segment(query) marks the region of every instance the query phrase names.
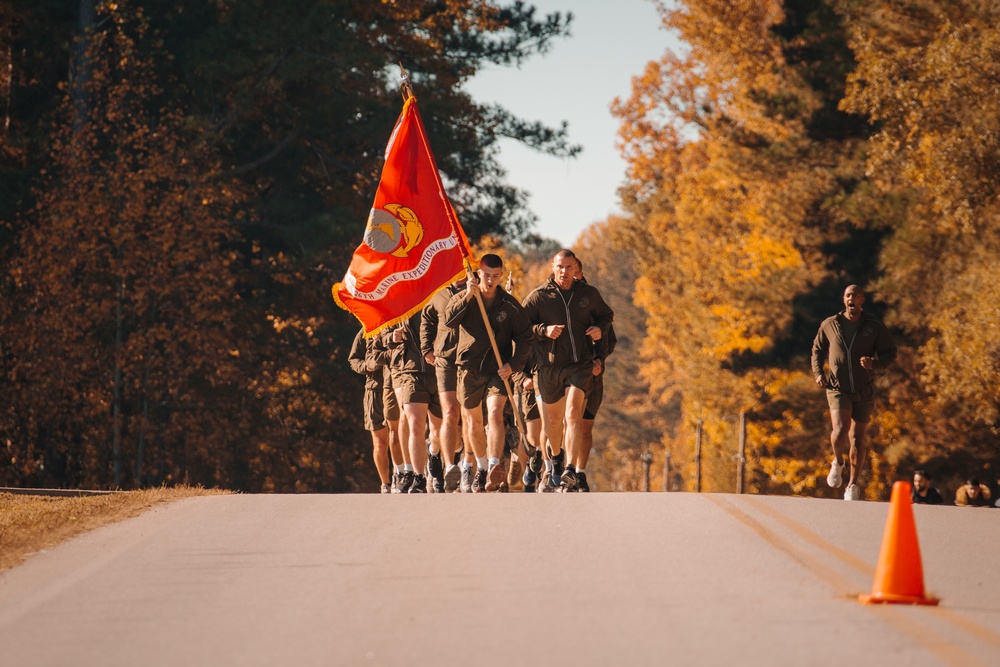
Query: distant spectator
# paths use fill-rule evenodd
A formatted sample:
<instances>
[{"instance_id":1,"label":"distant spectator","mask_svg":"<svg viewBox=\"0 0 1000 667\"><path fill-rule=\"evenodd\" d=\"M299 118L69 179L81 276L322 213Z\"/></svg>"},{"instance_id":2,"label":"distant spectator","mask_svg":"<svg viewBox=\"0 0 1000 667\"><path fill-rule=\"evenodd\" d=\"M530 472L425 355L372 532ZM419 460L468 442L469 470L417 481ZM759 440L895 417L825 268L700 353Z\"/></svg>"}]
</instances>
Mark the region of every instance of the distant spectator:
<instances>
[{"instance_id":1,"label":"distant spectator","mask_svg":"<svg viewBox=\"0 0 1000 667\"><path fill-rule=\"evenodd\" d=\"M971 478L963 486L959 488L956 494L955 504L958 506L967 506L986 507L990 506L991 492L989 488L985 484L981 484L977 479Z\"/></svg>"},{"instance_id":2,"label":"distant spectator","mask_svg":"<svg viewBox=\"0 0 1000 667\"><path fill-rule=\"evenodd\" d=\"M943 498L937 488L933 487L930 479L926 472L922 470L917 470L914 474L912 492L912 502L915 504L923 504L936 505L943 504Z\"/></svg>"}]
</instances>

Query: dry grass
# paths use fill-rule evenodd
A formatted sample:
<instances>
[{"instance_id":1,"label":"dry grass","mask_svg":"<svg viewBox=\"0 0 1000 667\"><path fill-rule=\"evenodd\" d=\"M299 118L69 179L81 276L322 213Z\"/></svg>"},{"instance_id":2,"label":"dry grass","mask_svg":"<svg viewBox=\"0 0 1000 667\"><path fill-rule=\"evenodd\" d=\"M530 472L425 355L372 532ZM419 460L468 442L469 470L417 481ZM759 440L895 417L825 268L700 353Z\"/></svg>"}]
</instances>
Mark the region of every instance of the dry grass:
<instances>
[{"instance_id":1,"label":"dry grass","mask_svg":"<svg viewBox=\"0 0 1000 667\"><path fill-rule=\"evenodd\" d=\"M175 487L133 491L95 496L71 497L51 497L0 493L0 572L21 563L30 554L52 547L65 540L103 525L136 516L152 506L193 496L226 493L219 491L188 487Z\"/></svg>"}]
</instances>

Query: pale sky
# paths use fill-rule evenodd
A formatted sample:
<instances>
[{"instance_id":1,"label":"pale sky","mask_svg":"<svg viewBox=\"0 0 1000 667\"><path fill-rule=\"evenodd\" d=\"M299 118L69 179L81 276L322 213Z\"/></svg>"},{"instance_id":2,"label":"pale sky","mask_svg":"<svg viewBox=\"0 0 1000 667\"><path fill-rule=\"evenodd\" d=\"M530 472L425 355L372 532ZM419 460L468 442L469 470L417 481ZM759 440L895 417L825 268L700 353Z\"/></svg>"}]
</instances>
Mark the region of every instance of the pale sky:
<instances>
[{"instance_id":1,"label":"pale sky","mask_svg":"<svg viewBox=\"0 0 1000 667\"><path fill-rule=\"evenodd\" d=\"M466 89L480 102L498 102L527 121L541 121L556 128L563 119L569 122L570 141L585 148L576 159L562 159L540 154L510 140L502 140L500 162L508 171L508 182L530 193L529 207L539 218L534 231L569 248L587 226L621 210L616 191L624 179L625 165L616 147L617 120L610 115L610 104L615 97L629 97L632 77L640 75L649 61L659 59L668 47L676 51L679 42L662 28L654 3L650 0L526 0L538 9L536 16L558 11L574 13L570 37L556 40L548 54L531 58L520 69L493 67L484 70L467 84Z\"/></svg>"}]
</instances>

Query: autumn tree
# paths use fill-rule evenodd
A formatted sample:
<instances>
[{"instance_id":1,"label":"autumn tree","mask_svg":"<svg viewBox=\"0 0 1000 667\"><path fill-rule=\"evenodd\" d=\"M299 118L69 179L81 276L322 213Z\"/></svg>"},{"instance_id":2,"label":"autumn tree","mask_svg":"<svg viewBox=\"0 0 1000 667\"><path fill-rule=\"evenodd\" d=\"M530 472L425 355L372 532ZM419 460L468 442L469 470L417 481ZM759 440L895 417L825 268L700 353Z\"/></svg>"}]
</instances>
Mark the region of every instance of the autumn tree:
<instances>
[{"instance_id":1,"label":"autumn tree","mask_svg":"<svg viewBox=\"0 0 1000 667\"><path fill-rule=\"evenodd\" d=\"M641 234L631 220L611 215L607 220L592 224L579 236L572 249L584 264L584 274L589 283L597 287L615 313L614 325L617 342L614 352L607 360L604 378L605 399L594 425L594 448L588 468L596 488L603 490L641 490L643 482L641 455L648 450L657 454L653 467L654 488L661 488L664 461L660 453L662 434L672 432L679 416L678 403L669 401L661 402L649 389L649 382L640 371L645 362L643 350L647 335L645 317L632 298L640 269L634 257L633 244Z\"/></svg>"},{"instance_id":2,"label":"autumn tree","mask_svg":"<svg viewBox=\"0 0 1000 667\"><path fill-rule=\"evenodd\" d=\"M82 119L75 96L66 95L60 127L54 133L51 162L19 243L20 255L11 270L18 308L6 331L14 360L12 379L19 385L19 468L25 479L42 483L116 487L185 479L209 485L226 482L225 461L216 450L234 430L225 413L234 406L225 400L237 383L240 349L232 329L236 282L230 270L234 232L228 216L240 196L217 178L219 167L205 153L204 144L155 83L146 61L159 45L145 29L142 12L120 3L101 7L104 28L93 33L87 52L92 68L84 90L88 102Z\"/></svg>"},{"instance_id":3,"label":"autumn tree","mask_svg":"<svg viewBox=\"0 0 1000 667\"><path fill-rule=\"evenodd\" d=\"M695 423L703 421L705 440L703 453L705 490L734 491L738 413L750 414L750 489L800 492L815 486L815 473L829 455L820 432L823 402L809 376L806 355L818 322L837 306L836 285L845 280L863 282L876 257L844 259L837 249L859 245L873 223L865 206L863 150L869 131L865 122L837 108L852 61L843 22L823 2L686 2L660 8L664 23L690 48L683 54L668 53L633 81L633 96L614 105L621 120L621 147L630 167L622 199L643 227L636 257L641 266L635 297L648 316L643 376L661 402L679 399L683 418L675 436L667 435L665 445L677 454L689 489L694 476L692 446Z\"/></svg>"},{"instance_id":4,"label":"autumn tree","mask_svg":"<svg viewBox=\"0 0 1000 667\"><path fill-rule=\"evenodd\" d=\"M852 42L859 61L842 104L847 111L868 116L878 130L869 145L867 171L881 198L894 203L901 212L886 221L890 232L880 259L879 291L891 302L890 322L904 331L914 352L901 360L907 373L892 394L898 414L894 459L905 466L928 466L935 477L953 488L970 473L989 479L997 459L995 428L1000 424L1000 345L996 334L1000 332L1000 285L995 268L1000 245L1000 148L997 81L1000 74L1000 10L993 3L928 1L917 3L838 3L852 24Z\"/></svg>"},{"instance_id":5,"label":"autumn tree","mask_svg":"<svg viewBox=\"0 0 1000 667\"><path fill-rule=\"evenodd\" d=\"M2 251L21 259L3 265L2 346L5 430L16 444L0 473L7 480L52 484L114 483L116 469L123 485L184 479L248 490L350 491L370 487L373 479L360 413L361 384L345 362L356 324L329 299L329 286L341 277L363 228L392 123L399 111L398 62L411 72L443 177L466 230L474 240L493 234L532 242L524 194L509 186L496 159L496 141L506 136L562 157L576 154L564 127L550 128L471 99L461 86L484 64L513 65L545 50L568 30L568 15L540 16L531 6L477 1L364 3L318 0L295 7L258 1L213 3L153 0L95 4L98 43L126 51L114 30L135 42L128 60L86 50L91 76L68 78L66 66L86 41L78 5L43 0L15 9L14 31L0 32L14 58L10 144L20 152L1 154L0 216L5 222ZM203 244L193 263L209 274L161 284L156 299L138 288L156 242L186 249L188 241ZM117 102L121 127L76 127L88 140L69 135L70 94L98 117ZM177 351L151 337L191 327L183 352L201 360L195 367L158 368L155 361ZM63 336L88 372L50 373ZM57 314L73 297L86 298L85 321L59 322ZM208 323L202 332L170 296L168 286L189 292L189 308ZM174 220L157 236L140 229L144 215ZM143 34L123 22L142 15ZM93 249L80 258L72 256L72 244ZM66 229L64 243L45 243ZM140 173L159 179L142 186ZM195 429L181 447L180 432ZM45 275L40 266L61 267Z\"/></svg>"}]
</instances>

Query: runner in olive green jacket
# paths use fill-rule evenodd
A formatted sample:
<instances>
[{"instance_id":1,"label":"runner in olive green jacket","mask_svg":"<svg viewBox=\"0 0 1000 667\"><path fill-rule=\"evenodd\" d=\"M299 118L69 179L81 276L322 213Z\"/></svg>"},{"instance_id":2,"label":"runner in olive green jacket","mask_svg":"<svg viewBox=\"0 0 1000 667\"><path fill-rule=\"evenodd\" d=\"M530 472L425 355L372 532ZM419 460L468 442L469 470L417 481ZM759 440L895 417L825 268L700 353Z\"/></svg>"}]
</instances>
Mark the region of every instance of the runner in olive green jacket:
<instances>
[{"instance_id":1,"label":"runner in olive green jacket","mask_svg":"<svg viewBox=\"0 0 1000 667\"><path fill-rule=\"evenodd\" d=\"M588 391L592 383L595 353L591 343L604 337L615 315L594 286L576 280L578 265L574 252L565 249L557 252L552 261L552 275L547 282L529 294L524 301L525 314L532 327L536 347L535 351L537 363L535 387L541 398L542 426L552 453L554 472L564 490L572 490L578 484L573 466L560 470L565 459L562 450L564 444L571 462L582 443L581 425ZM564 420L566 425L564 443L563 424Z\"/></svg>"},{"instance_id":2,"label":"runner in olive green jacket","mask_svg":"<svg viewBox=\"0 0 1000 667\"><path fill-rule=\"evenodd\" d=\"M500 491L506 475L501 462L505 437L503 414L507 396L505 381L509 381L512 373L522 370L531 350L531 333L520 304L498 285L503 275L502 259L493 253L481 256L477 280L469 280L465 291L452 296L445 312L445 323L459 330L456 358L458 369L458 398L463 410L463 420L480 468L473 485L473 492ZM477 302L482 297L490 328L503 364L498 364L482 313ZM487 408L488 432L483 423L482 405L485 401Z\"/></svg>"},{"instance_id":3,"label":"runner in olive green jacket","mask_svg":"<svg viewBox=\"0 0 1000 667\"><path fill-rule=\"evenodd\" d=\"M843 299L845 310L823 321L813 343L811 359L812 371L817 385L826 389L832 424L831 441L834 457L827 479L829 487L838 488L842 483L843 462L841 452L849 447L850 477L844 496L846 500L860 500L860 491L857 482L867 454L865 435L874 407L874 376L877 369L890 363L896 358L896 346L884 325L861 311L866 297L858 285L851 285L846 288ZM829 374L824 374L824 361L829 366Z\"/></svg>"}]
</instances>

